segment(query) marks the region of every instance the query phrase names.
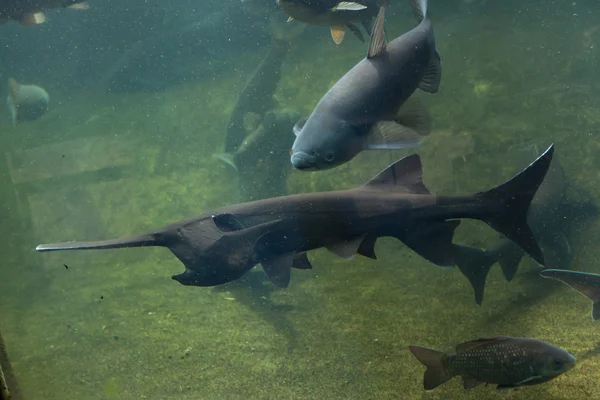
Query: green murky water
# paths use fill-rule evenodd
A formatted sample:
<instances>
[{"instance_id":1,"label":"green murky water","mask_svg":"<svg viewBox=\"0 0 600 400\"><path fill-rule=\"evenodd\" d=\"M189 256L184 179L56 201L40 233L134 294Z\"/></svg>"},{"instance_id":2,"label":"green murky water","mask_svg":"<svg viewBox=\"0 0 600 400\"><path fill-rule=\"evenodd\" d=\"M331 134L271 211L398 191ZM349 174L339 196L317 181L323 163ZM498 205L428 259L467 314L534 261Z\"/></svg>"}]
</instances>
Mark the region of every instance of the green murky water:
<instances>
[{"instance_id":1,"label":"green murky water","mask_svg":"<svg viewBox=\"0 0 600 400\"><path fill-rule=\"evenodd\" d=\"M525 257L514 282L505 282L497 265L489 274L483 306L475 306L471 287L457 269L443 270L430 264L392 238L377 241L378 261L359 257L346 262L324 250L310 252L313 270L293 270L291 287L281 291L265 280L259 266L239 281L213 288L184 287L169 279L183 268L166 248L41 254L33 250L38 243L80 239L94 240L136 234L233 202L238 191L235 172L211 156L222 150L226 124L239 91L262 53L239 54L236 71L172 86L159 93L108 93L88 89L65 92L43 119L12 128L6 117L0 126L3 159L0 163L1 199L0 323L25 399L498 399L600 399L600 326L589 318L591 302L562 285L538 277L539 266ZM435 120L435 130L417 151L423 158L425 183L436 193L463 194L495 187L516 172L515 153L524 152L532 159L552 142L570 179L590 192L592 198L600 201L599 129L600 115L597 75L600 40L596 11L581 15L582 5L562 4L556 8L516 5L514 10L466 6L449 15L432 0L432 18L445 69L440 93L424 97ZM423 367L407 350L411 343L451 352L455 344L476 338L499 335L535 337L568 350L579 359L575 368L550 383L499 393L490 386L464 391L458 378L429 393L422 390ZM287 57L275 97L281 106L308 113L331 84L364 55L365 46L350 35L336 48L325 29L317 29L308 39L299 41ZM288 171L287 193L356 187L409 151L364 153L348 164L334 170L312 173ZM598 271L600 220L589 220L572 235L573 270ZM462 222L455 241L483 248L494 243L497 235L481 223ZM407 6L394 2L387 34L394 37L413 26ZM268 157L257 152L256 159L268 162Z\"/></svg>"}]
</instances>

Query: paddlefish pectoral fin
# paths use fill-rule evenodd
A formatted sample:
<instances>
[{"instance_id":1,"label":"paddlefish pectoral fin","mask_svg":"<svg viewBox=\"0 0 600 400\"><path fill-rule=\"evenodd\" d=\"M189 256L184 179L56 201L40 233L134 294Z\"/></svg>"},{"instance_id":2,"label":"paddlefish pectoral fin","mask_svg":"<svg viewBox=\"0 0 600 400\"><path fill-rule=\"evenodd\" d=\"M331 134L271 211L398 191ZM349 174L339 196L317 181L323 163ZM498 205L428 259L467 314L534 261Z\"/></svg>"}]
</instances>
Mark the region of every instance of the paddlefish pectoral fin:
<instances>
[{"instance_id":1,"label":"paddlefish pectoral fin","mask_svg":"<svg viewBox=\"0 0 600 400\"><path fill-rule=\"evenodd\" d=\"M544 266L544 256L527 222L527 213L532 200L537 190L543 181L550 164L554 150L553 144L540 157L524 170L505 183L486 192L481 192L474 195L475 200L481 204L488 204L487 211L472 217L481 220L497 231L501 233L516 244L539 264Z\"/></svg>"},{"instance_id":2,"label":"paddlefish pectoral fin","mask_svg":"<svg viewBox=\"0 0 600 400\"><path fill-rule=\"evenodd\" d=\"M294 260L294 253L287 253L263 259L260 263L268 279L276 286L282 288L288 288L291 277L291 270Z\"/></svg>"},{"instance_id":3,"label":"paddlefish pectoral fin","mask_svg":"<svg viewBox=\"0 0 600 400\"><path fill-rule=\"evenodd\" d=\"M453 377L454 375L445 365L448 358L448 354L434 350L419 346L410 345L409 349L414 356L427 368L424 374L424 380L423 382L425 390L431 390L441 385Z\"/></svg>"}]
</instances>

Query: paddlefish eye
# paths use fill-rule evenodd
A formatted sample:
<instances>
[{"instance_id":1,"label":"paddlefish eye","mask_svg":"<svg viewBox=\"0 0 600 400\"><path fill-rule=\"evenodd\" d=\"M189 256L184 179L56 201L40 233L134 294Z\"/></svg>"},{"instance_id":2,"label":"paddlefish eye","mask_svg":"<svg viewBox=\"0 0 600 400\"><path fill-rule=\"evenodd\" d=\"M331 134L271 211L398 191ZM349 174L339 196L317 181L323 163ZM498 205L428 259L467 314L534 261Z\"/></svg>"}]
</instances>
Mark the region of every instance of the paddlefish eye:
<instances>
[{"instance_id":1,"label":"paddlefish eye","mask_svg":"<svg viewBox=\"0 0 600 400\"><path fill-rule=\"evenodd\" d=\"M325 161L330 162L332 162L335 158L335 154L332 152L327 152L324 157Z\"/></svg>"}]
</instances>

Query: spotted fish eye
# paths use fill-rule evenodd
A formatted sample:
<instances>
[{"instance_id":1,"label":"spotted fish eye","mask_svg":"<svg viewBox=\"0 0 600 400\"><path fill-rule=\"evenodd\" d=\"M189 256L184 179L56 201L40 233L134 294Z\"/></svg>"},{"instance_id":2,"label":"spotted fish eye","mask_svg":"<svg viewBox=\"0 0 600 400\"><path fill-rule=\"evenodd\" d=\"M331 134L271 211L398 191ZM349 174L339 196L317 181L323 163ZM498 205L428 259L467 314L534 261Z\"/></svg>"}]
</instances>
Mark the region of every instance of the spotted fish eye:
<instances>
[{"instance_id":1,"label":"spotted fish eye","mask_svg":"<svg viewBox=\"0 0 600 400\"><path fill-rule=\"evenodd\" d=\"M335 154L332 152L327 152L324 157L325 161L330 162L332 162L335 158Z\"/></svg>"}]
</instances>

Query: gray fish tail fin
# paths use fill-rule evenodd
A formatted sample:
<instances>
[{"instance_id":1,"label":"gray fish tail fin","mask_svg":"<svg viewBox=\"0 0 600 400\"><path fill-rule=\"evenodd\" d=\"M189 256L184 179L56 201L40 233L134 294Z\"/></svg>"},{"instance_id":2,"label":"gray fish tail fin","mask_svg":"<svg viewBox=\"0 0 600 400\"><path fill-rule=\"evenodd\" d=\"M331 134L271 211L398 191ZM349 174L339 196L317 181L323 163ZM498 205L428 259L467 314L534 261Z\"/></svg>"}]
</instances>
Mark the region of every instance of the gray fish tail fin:
<instances>
[{"instance_id":1,"label":"gray fish tail fin","mask_svg":"<svg viewBox=\"0 0 600 400\"><path fill-rule=\"evenodd\" d=\"M424 20L428 18L427 10L428 4L428 0L410 0L410 5L416 18L419 23Z\"/></svg>"},{"instance_id":2,"label":"gray fish tail fin","mask_svg":"<svg viewBox=\"0 0 600 400\"><path fill-rule=\"evenodd\" d=\"M461 272L469 281L473 289L475 297L475 301L478 305L482 304L486 280L489 270L498 259L496 254L476 248L458 245L453 245L454 249L454 261Z\"/></svg>"},{"instance_id":3,"label":"gray fish tail fin","mask_svg":"<svg viewBox=\"0 0 600 400\"><path fill-rule=\"evenodd\" d=\"M474 198L483 204L488 203L490 208L477 217L515 243L538 263L544 266L544 257L530 228L527 223L527 215L530 204L537 190L543 181L550 164L554 150L553 144L538 159L525 169L507 182L489 191L476 194Z\"/></svg>"},{"instance_id":4,"label":"gray fish tail fin","mask_svg":"<svg viewBox=\"0 0 600 400\"><path fill-rule=\"evenodd\" d=\"M446 382L455 375L447 369L445 365L448 358L448 354L434 350L419 346L410 345L409 349L419 362L426 366L427 368L424 374L424 389L429 390L433 389Z\"/></svg>"},{"instance_id":5,"label":"gray fish tail fin","mask_svg":"<svg viewBox=\"0 0 600 400\"><path fill-rule=\"evenodd\" d=\"M44 252L52 251L73 250L106 249L126 248L152 246L162 246L151 234L146 234L144 235L134 236L116 239L101 241L75 242L69 242L45 244L38 245L35 251Z\"/></svg>"}]
</instances>

